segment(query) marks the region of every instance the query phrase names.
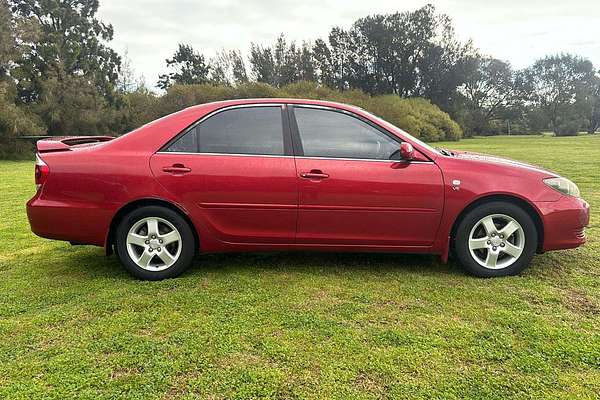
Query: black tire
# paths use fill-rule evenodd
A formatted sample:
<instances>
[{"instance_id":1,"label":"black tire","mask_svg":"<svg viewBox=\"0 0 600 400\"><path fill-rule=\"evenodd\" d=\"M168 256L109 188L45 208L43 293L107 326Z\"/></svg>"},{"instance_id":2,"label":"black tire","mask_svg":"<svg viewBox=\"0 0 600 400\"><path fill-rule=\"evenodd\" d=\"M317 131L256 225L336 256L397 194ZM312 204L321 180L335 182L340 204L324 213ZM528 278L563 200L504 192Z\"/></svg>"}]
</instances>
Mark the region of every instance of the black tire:
<instances>
[{"instance_id":1,"label":"black tire","mask_svg":"<svg viewBox=\"0 0 600 400\"><path fill-rule=\"evenodd\" d=\"M118 227L116 233L116 252L122 264L128 272L139 279L155 281L175 277L179 275L192 265L195 254L195 239L191 228L187 221L176 212L168 208L159 206L145 206L132 211L123 218ZM175 244L177 250L181 246L175 262L171 265L161 270L152 270L151 266L146 269L139 266L131 257L128 251L127 238L130 230L133 226L146 218L154 218L166 221L176 228L181 240ZM158 255L158 251L165 251L160 248L155 248L153 254ZM151 258L159 263L163 261L159 258ZM160 226L163 230L166 225L161 222ZM143 252L142 247L138 248Z\"/></svg>"},{"instance_id":2,"label":"black tire","mask_svg":"<svg viewBox=\"0 0 600 400\"><path fill-rule=\"evenodd\" d=\"M494 277L515 275L518 274L528 267L536 251L538 243L538 237L535 225L530 215L520 207L512 203L500 201L493 201L495 202L484 203L469 211L460 222L457 228L455 236L454 247L457 258L466 271L478 277ZM503 258L512 262L513 263L501 269L493 269L483 266L474 258L469 247L469 241L471 232L478 223L484 218L492 215L504 215L512 218L518 222L522 228L524 235L524 244L522 252L516 260L512 261L514 258ZM487 255L488 249L482 249L483 253L478 253ZM508 255L503 255L500 257L508 257ZM501 246L508 246L508 243Z\"/></svg>"}]
</instances>

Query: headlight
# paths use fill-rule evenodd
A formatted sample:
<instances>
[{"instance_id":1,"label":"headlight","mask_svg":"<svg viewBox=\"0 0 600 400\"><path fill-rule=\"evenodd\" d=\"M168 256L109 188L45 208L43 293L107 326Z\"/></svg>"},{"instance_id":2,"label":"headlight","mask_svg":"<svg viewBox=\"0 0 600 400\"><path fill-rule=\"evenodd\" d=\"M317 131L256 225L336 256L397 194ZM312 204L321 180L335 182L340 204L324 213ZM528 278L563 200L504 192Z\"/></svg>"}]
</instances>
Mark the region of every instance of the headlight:
<instances>
[{"instance_id":1,"label":"headlight","mask_svg":"<svg viewBox=\"0 0 600 400\"><path fill-rule=\"evenodd\" d=\"M576 197L580 197L580 192L577 186L571 181L565 178L560 177L556 178L550 178L544 179L544 183L550 187L564 194Z\"/></svg>"}]
</instances>

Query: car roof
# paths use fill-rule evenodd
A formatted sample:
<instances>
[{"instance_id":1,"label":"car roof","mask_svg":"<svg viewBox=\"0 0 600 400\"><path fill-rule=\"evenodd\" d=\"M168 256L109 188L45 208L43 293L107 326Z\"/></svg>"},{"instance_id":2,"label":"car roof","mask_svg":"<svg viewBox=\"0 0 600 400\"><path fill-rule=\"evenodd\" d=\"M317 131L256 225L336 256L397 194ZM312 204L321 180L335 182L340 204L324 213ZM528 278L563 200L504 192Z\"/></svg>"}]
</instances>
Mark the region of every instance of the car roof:
<instances>
[{"instance_id":1,"label":"car roof","mask_svg":"<svg viewBox=\"0 0 600 400\"><path fill-rule=\"evenodd\" d=\"M213 110L221 108L239 105L258 104L279 104L283 103L288 104L299 104L312 105L335 108L350 111L365 111L359 107L347 104L332 101L311 99L289 98L248 98L246 99L240 99L226 100L200 104L186 108L185 110L195 112L201 109L208 109Z\"/></svg>"}]
</instances>

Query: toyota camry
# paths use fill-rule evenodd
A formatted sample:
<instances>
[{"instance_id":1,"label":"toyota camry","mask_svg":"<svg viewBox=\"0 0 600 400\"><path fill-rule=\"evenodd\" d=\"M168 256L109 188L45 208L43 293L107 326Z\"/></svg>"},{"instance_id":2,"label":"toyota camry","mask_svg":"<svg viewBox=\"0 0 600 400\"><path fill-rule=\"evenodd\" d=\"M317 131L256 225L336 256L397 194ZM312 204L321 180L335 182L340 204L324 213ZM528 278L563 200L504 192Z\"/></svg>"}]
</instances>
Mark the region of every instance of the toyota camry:
<instances>
[{"instance_id":1,"label":"toyota camry","mask_svg":"<svg viewBox=\"0 0 600 400\"><path fill-rule=\"evenodd\" d=\"M292 99L251 99L217 102L190 107L147 124L123 136L67 136L38 141L35 168L36 195L26 204L32 232L42 237L104 247L107 254L116 253L124 267L137 278L156 280L177 276L191 265L197 253L293 250L366 251L438 254L445 263L451 250L465 270L479 277L514 275L526 268L536 253L578 247L586 241L585 228L589 222L589 207L572 181L544 169L499 157L433 148L391 124L359 108L333 102Z\"/></svg>"}]
</instances>

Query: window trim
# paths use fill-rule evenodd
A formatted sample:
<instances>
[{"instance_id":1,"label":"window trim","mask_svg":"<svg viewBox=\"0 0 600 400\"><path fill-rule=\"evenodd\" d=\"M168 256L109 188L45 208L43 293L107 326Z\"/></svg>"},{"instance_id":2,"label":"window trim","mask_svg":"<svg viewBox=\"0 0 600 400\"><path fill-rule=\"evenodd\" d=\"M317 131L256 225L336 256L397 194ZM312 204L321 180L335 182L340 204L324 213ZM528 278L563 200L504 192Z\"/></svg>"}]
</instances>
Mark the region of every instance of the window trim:
<instances>
[{"instance_id":1,"label":"window trim","mask_svg":"<svg viewBox=\"0 0 600 400\"><path fill-rule=\"evenodd\" d=\"M284 103L252 103L250 104L244 104L228 106L214 110L203 116L185 128L164 144L156 153L165 154L193 154L251 156L284 157L293 157L294 155L290 130L290 123L287 111L288 106ZM284 154L259 154L237 153L221 153L199 152L200 144L199 131L196 131L197 152L174 152L166 150L175 142L205 121L217 114L231 110L247 108L258 108L279 108L281 112L281 125Z\"/></svg>"},{"instance_id":2,"label":"window trim","mask_svg":"<svg viewBox=\"0 0 600 400\"><path fill-rule=\"evenodd\" d=\"M352 158L324 157L316 156L303 156L281 155L252 154L238 153L222 153L200 152L202 153L194 152L157 152L157 154L187 155L217 156L222 156L261 157L276 158L299 159L320 159L344 161L356 161L371 162L390 163L395 164L400 163L423 164L433 164L433 161L410 160L411 161L403 160L368 159Z\"/></svg>"},{"instance_id":3,"label":"window trim","mask_svg":"<svg viewBox=\"0 0 600 400\"><path fill-rule=\"evenodd\" d=\"M367 161L401 162L404 160L386 160L371 158L363 158L319 156L307 156L305 155L294 110L296 108L306 108L336 112L359 120L380 132L396 143L400 146L403 142L400 138L378 125L364 117L350 111L326 106L306 104L297 103L299 104L288 104L288 114L290 115L291 125L290 123L292 140L295 156L299 158L314 159L321 159Z\"/></svg>"}]
</instances>

